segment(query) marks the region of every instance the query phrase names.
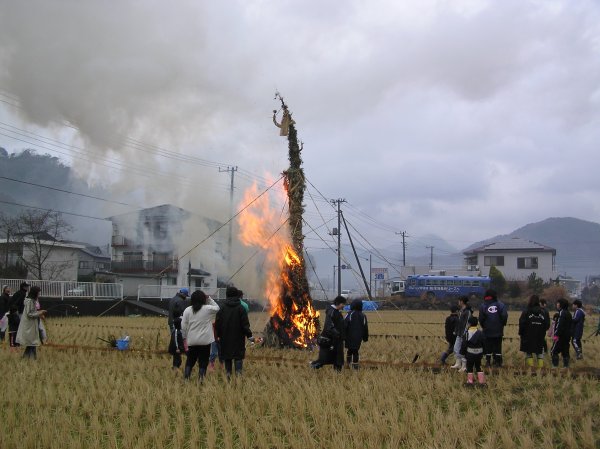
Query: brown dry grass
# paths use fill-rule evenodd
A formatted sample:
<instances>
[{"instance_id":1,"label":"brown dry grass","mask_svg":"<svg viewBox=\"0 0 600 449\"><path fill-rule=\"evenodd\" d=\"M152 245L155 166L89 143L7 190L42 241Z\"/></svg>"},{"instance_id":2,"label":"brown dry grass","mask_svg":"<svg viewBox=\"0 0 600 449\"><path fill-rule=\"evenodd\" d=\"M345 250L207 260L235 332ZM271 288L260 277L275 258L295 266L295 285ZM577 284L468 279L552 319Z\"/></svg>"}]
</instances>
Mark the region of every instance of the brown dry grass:
<instances>
[{"instance_id":1,"label":"brown dry grass","mask_svg":"<svg viewBox=\"0 0 600 449\"><path fill-rule=\"evenodd\" d=\"M195 381L185 383L171 371L169 356L162 353L168 341L164 318L73 318L48 321L48 329L53 343L79 346L74 348L42 347L37 362L27 362L4 346L0 351L4 387L0 399L0 448L186 448L207 447L266 448L507 448L520 447L597 448L600 442L597 430L600 425L600 388L597 378L560 372L535 377L520 375L508 368L488 376L488 390L464 389L464 377L447 369L438 374L423 366L404 367L417 351L422 362L435 363L444 347L442 336L444 312L385 312L369 314L371 333L389 337L374 337L361 349L362 360L387 362L372 369L346 370L339 376L330 367L314 372L306 364L316 355L311 352L250 347L243 378L227 384L220 371L210 374L202 386ZM585 341L585 360L575 364L573 371L600 366L600 337ZM127 332L132 338L132 351L106 350L98 338ZM508 365L523 366L516 340L504 342ZM266 314L250 314L254 331L263 329ZM516 337L516 326L508 326L507 337ZM596 319L588 319L587 338ZM511 324L518 318L512 313Z\"/></svg>"}]
</instances>

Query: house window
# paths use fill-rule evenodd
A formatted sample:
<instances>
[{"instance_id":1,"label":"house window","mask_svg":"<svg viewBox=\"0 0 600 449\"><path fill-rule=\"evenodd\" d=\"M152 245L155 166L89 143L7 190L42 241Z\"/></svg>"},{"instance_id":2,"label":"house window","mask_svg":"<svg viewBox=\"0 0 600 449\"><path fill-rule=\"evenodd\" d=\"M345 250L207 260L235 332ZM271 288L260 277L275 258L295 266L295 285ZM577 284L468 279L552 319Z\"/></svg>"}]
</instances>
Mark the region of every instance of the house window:
<instances>
[{"instance_id":1,"label":"house window","mask_svg":"<svg viewBox=\"0 0 600 449\"><path fill-rule=\"evenodd\" d=\"M106 264L101 262L97 262L99 263L96 263L96 269L99 270L105 270L106 268Z\"/></svg>"},{"instance_id":2,"label":"house window","mask_svg":"<svg viewBox=\"0 0 600 449\"><path fill-rule=\"evenodd\" d=\"M79 269L89 269L90 267L90 262L88 261L79 261Z\"/></svg>"},{"instance_id":3,"label":"house window","mask_svg":"<svg viewBox=\"0 0 600 449\"><path fill-rule=\"evenodd\" d=\"M504 266L504 256L484 256L484 265L487 266Z\"/></svg>"},{"instance_id":4,"label":"house window","mask_svg":"<svg viewBox=\"0 0 600 449\"><path fill-rule=\"evenodd\" d=\"M520 269L538 269L538 258L536 257L523 257L521 258L517 258L517 268Z\"/></svg>"}]
</instances>

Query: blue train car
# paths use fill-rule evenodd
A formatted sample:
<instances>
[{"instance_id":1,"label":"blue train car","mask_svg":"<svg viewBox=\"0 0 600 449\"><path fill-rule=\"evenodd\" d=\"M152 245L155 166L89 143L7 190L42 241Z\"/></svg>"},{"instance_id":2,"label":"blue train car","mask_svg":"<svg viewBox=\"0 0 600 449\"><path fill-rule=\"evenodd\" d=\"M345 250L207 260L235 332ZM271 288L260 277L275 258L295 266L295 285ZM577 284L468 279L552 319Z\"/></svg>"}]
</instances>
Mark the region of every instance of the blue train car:
<instances>
[{"instance_id":1,"label":"blue train car","mask_svg":"<svg viewBox=\"0 0 600 449\"><path fill-rule=\"evenodd\" d=\"M405 296L412 297L418 297L424 294L430 299L437 298L465 296L473 296L482 297L486 289L490 288L490 277L486 276L451 276L429 275L411 275L407 277L405 285Z\"/></svg>"}]
</instances>

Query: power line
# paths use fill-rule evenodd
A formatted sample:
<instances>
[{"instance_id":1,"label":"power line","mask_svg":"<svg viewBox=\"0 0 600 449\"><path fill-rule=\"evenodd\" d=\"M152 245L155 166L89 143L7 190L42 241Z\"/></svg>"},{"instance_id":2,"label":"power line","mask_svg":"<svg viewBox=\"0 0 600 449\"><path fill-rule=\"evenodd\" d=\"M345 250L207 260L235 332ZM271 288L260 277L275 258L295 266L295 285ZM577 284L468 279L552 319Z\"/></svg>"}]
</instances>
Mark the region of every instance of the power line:
<instances>
[{"instance_id":1,"label":"power line","mask_svg":"<svg viewBox=\"0 0 600 449\"><path fill-rule=\"evenodd\" d=\"M98 197L91 195L74 192L66 190L25 181L3 176L0 176L0 179L4 179L10 181L24 184L56 191L69 194L80 196L97 200L118 204L130 207L139 207L127 203L111 200L104 198Z\"/></svg>"},{"instance_id":2,"label":"power line","mask_svg":"<svg viewBox=\"0 0 600 449\"><path fill-rule=\"evenodd\" d=\"M8 201L0 200L0 203L32 209L41 210L51 212L57 212L63 214L80 217L85 218L98 220L105 221L110 221L106 218L96 217L87 215L74 213L52 209L43 208L35 206L27 205L20 203L12 202Z\"/></svg>"}]
</instances>

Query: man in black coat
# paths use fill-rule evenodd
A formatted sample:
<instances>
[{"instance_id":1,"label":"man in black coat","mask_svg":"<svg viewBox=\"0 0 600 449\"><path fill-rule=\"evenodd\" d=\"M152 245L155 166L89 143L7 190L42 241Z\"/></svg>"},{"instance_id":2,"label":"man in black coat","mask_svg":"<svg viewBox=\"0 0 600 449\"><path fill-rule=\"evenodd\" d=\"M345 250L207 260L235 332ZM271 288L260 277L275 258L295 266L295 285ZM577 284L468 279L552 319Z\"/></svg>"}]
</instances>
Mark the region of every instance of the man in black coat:
<instances>
[{"instance_id":1,"label":"man in black coat","mask_svg":"<svg viewBox=\"0 0 600 449\"><path fill-rule=\"evenodd\" d=\"M24 306L24 301L27 295L29 288L30 284L26 282L21 282L19 291L15 292L11 300L10 306L16 305L20 318L23 314Z\"/></svg>"},{"instance_id":2,"label":"man in black coat","mask_svg":"<svg viewBox=\"0 0 600 449\"><path fill-rule=\"evenodd\" d=\"M359 352L362 342L367 342L369 334L368 329L368 322L367 318L363 312L363 302L359 298L352 301L350 306L350 310L345 319L345 328L346 330L345 343L347 351L346 357L346 361L348 368L351 364L353 369L359 369Z\"/></svg>"},{"instance_id":3,"label":"man in black coat","mask_svg":"<svg viewBox=\"0 0 600 449\"><path fill-rule=\"evenodd\" d=\"M215 325L215 335L219 342L220 358L224 361L227 377L230 378L232 373L233 363L235 363L235 369L236 375L241 375L245 356L245 338L254 343L254 338L251 330L248 315L240 300L239 290L234 287L228 287L226 291L226 299L222 302L221 307L216 316Z\"/></svg>"},{"instance_id":4,"label":"man in black coat","mask_svg":"<svg viewBox=\"0 0 600 449\"><path fill-rule=\"evenodd\" d=\"M485 338L484 343L484 350L487 366L491 366L493 361L493 365L500 368L503 364L502 347L504 328L508 319L508 315L506 307L497 297L497 293L491 289L487 289L484 295L484 300L479 309L479 321Z\"/></svg>"},{"instance_id":5,"label":"man in black coat","mask_svg":"<svg viewBox=\"0 0 600 449\"><path fill-rule=\"evenodd\" d=\"M340 311L346 303L346 298L339 296L334 299L334 303L327 308L324 326L321 336L328 340L328 344L321 344L318 359L310 363L311 367L317 369L327 364L333 364L334 369L339 371L343 368L344 356L343 348L345 337L345 330L344 319Z\"/></svg>"},{"instance_id":6,"label":"man in black coat","mask_svg":"<svg viewBox=\"0 0 600 449\"><path fill-rule=\"evenodd\" d=\"M192 304L187 298L189 297L189 292L188 288L181 288L174 297L169 300L168 309L168 326L172 335L175 329L174 320L182 316L185 309Z\"/></svg>"},{"instance_id":7,"label":"man in black coat","mask_svg":"<svg viewBox=\"0 0 600 449\"><path fill-rule=\"evenodd\" d=\"M568 301L563 298L559 298L556 304L556 307L558 311L558 318L554 326L553 339L553 344L550 351L552 364L553 368L558 368L559 364L559 355L562 355L564 368L569 368L570 355L569 351L572 332L572 316L568 309L569 305Z\"/></svg>"}]
</instances>

